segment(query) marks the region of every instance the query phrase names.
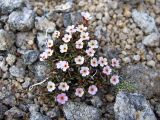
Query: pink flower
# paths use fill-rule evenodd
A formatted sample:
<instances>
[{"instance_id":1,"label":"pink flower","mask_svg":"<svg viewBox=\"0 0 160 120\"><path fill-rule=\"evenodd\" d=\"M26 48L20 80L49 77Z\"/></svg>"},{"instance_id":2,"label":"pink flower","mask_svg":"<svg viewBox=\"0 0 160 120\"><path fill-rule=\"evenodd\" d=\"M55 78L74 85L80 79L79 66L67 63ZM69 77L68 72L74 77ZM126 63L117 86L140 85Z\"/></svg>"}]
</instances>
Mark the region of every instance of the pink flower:
<instances>
[{"instance_id":1,"label":"pink flower","mask_svg":"<svg viewBox=\"0 0 160 120\"><path fill-rule=\"evenodd\" d=\"M47 59L48 58L48 54L45 52L44 52L40 54L40 61L43 61Z\"/></svg>"},{"instance_id":2,"label":"pink flower","mask_svg":"<svg viewBox=\"0 0 160 120\"><path fill-rule=\"evenodd\" d=\"M95 85L91 85L90 87L89 85L88 92L89 94L94 95L97 93L98 89Z\"/></svg>"},{"instance_id":3,"label":"pink flower","mask_svg":"<svg viewBox=\"0 0 160 120\"><path fill-rule=\"evenodd\" d=\"M107 59L102 57L99 57L99 61L98 61L101 67L102 67L108 64Z\"/></svg>"},{"instance_id":4,"label":"pink flower","mask_svg":"<svg viewBox=\"0 0 160 120\"><path fill-rule=\"evenodd\" d=\"M61 39L66 43L68 43L71 39L73 37L69 34L65 34L63 38Z\"/></svg>"},{"instance_id":5,"label":"pink flower","mask_svg":"<svg viewBox=\"0 0 160 120\"><path fill-rule=\"evenodd\" d=\"M59 46L61 54L62 53L63 53L67 52L68 48L68 45L66 44L61 45Z\"/></svg>"},{"instance_id":6,"label":"pink flower","mask_svg":"<svg viewBox=\"0 0 160 120\"><path fill-rule=\"evenodd\" d=\"M82 49L83 47L83 42L80 40L76 41L75 45L76 43L76 48L78 49Z\"/></svg>"},{"instance_id":7,"label":"pink flower","mask_svg":"<svg viewBox=\"0 0 160 120\"><path fill-rule=\"evenodd\" d=\"M68 26L66 29L66 33L67 32L70 34L74 33L75 32L76 32L75 26L74 25L70 25L72 26Z\"/></svg>"},{"instance_id":8,"label":"pink flower","mask_svg":"<svg viewBox=\"0 0 160 120\"><path fill-rule=\"evenodd\" d=\"M114 75L110 78L110 82L114 85L118 84L119 82L119 76L118 75Z\"/></svg>"},{"instance_id":9,"label":"pink flower","mask_svg":"<svg viewBox=\"0 0 160 120\"><path fill-rule=\"evenodd\" d=\"M97 67L98 65L97 57L96 59L95 57L91 59L91 66L93 67Z\"/></svg>"},{"instance_id":10,"label":"pink flower","mask_svg":"<svg viewBox=\"0 0 160 120\"><path fill-rule=\"evenodd\" d=\"M85 40L89 40L89 33L87 32L82 32L80 35L80 40L83 40L81 41Z\"/></svg>"},{"instance_id":11,"label":"pink flower","mask_svg":"<svg viewBox=\"0 0 160 120\"><path fill-rule=\"evenodd\" d=\"M65 93L60 93L62 94L58 94L56 98L57 102L61 104L65 104L68 100L68 98Z\"/></svg>"},{"instance_id":12,"label":"pink flower","mask_svg":"<svg viewBox=\"0 0 160 120\"><path fill-rule=\"evenodd\" d=\"M112 71L112 70L109 66L105 66L103 69L103 73L107 75L110 75Z\"/></svg>"},{"instance_id":13,"label":"pink flower","mask_svg":"<svg viewBox=\"0 0 160 120\"><path fill-rule=\"evenodd\" d=\"M65 82L61 82L58 87L58 89L64 91L68 91L69 89L69 85Z\"/></svg>"},{"instance_id":14,"label":"pink flower","mask_svg":"<svg viewBox=\"0 0 160 120\"><path fill-rule=\"evenodd\" d=\"M60 61L56 63L57 70L58 69L63 69L61 70L66 71L69 67L69 65L67 61Z\"/></svg>"},{"instance_id":15,"label":"pink flower","mask_svg":"<svg viewBox=\"0 0 160 120\"><path fill-rule=\"evenodd\" d=\"M75 94L76 96L81 97L83 96L84 92L83 88L77 88Z\"/></svg>"},{"instance_id":16,"label":"pink flower","mask_svg":"<svg viewBox=\"0 0 160 120\"><path fill-rule=\"evenodd\" d=\"M78 25L78 27L76 27L76 28L78 32L85 32L87 30L87 26L86 28L82 23L82 25Z\"/></svg>"},{"instance_id":17,"label":"pink flower","mask_svg":"<svg viewBox=\"0 0 160 120\"><path fill-rule=\"evenodd\" d=\"M48 55L48 56L52 56L53 52L53 50L49 48L45 50L45 53L49 54Z\"/></svg>"},{"instance_id":18,"label":"pink flower","mask_svg":"<svg viewBox=\"0 0 160 120\"><path fill-rule=\"evenodd\" d=\"M95 51L91 48L90 48L86 50L87 55L91 57L93 57L95 53Z\"/></svg>"},{"instance_id":19,"label":"pink flower","mask_svg":"<svg viewBox=\"0 0 160 120\"><path fill-rule=\"evenodd\" d=\"M85 76L89 75L90 71L89 73L89 68L87 67L81 67L80 74L81 72L81 75L85 77Z\"/></svg>"},{"instance_id":20,"label":"pink flower","mask_svg":"<svg viewBox=\"0 0 160 120\"><path fill-rule=\"evenodd\" d=\"M84 63L84 57L80 56L77 56L74 60L76 64L81 65Z\"/></svg>"},{"instance_id":21,"label":"pink flower","mask_svg":"<svg viewBox=\"0 0 160 120\"><path fill-rule=\"evenodd\" d=\"M115 58L113 58L112 61L112 67L119 67L119 60L118 60Z\"/></svg>"}]
</instances>

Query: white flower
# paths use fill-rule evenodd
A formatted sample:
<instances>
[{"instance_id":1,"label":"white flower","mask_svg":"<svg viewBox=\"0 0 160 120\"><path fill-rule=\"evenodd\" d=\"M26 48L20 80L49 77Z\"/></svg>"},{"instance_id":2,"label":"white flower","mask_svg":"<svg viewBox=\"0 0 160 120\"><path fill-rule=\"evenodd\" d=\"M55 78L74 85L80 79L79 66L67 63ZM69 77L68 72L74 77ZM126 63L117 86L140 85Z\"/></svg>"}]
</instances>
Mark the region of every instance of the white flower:
<instances>
[{"instance_id":1,"label":"white flower","mask_svg":"<svg viewBox=\"0 0 160 120\"><path fill-rule=\"evenodd\" d=\"M98 66L98 62L97 58L93 57L95 58L92 58L90 62L91 62L91 66L93 67L97 67Z\"/></svg>"},{"instance_id":2,"label":"white flower","mask_svg":"<svg viewBox=\"0 0 160 120\"><path fill-rule=\"evenodd\" d=\"M68 43L71 39L73 37L69 34L65 34L63 38L61 39L66 43Z\"/></svg>"},{"instance_id":3,"label":"white flower","mask_svg":"<svg viewBox=\"0 0 160 120\"><path fill-rule=\"evenodd\" d=\"M95 53L95 51L91 48L90 48L86 50L87 55L91 57L93 57Z\"/></svg>"},{"instance_id":4,"label":"white flower","mask_svg":"<svg viewBox=\"0 0 160 120\"><path fill-rule=\"evenodd\" d=\"M60 36L60 32L59 31L55 31L52 36L54 37L52 38L59 38Z\"/></svg>"},{"instance_id":5,"label":"white flower","mask_svg":"<svg viewBox=\"0 0 160 120\"><path fill-rule=\"evenodd\" d=\"M81 65L84 63L84 57L80 56L77 56L74 60L76 64Z\"/></svg>"},{"instance_id":6,"label":"white flower","mask_svg":"<svg viewBox=\"0 0 160 120\"><path fill-rule=\"evenodd\" d=\"M47 59L48 58L48 54L45 52L44 52L40 54L40 61L43 61Z\"/></svg>"},{"instance_id":7,"label":"white flower","mask_svg":"<svg viewBox=\"0 0 160 120\"><path fill-rule=\"evenodd\" d=\"M64 63L63 61L60 61L56 63L57 69L63 69Z\"/></svg>"},{"instance_id":8,"label":"white flower","mask_svg":"<svg viewBox=\"0 0 160 120\"><path fill-rule=\"evenodd\" d=\"M84 93L84 89L82 88L76 88L75 95L79 97L82 97Z\"/></svg>"},{"instance_id":9,"label":"white flower","mask_svg":"<svg viewBox=\"0 0 160 120\"><path fill-rule=\"evenodd\" d=\"M67 61L60 61L57 63L56 64L57 69L61 69L65 72L69 67L69 65Z\"/></svg>"},{"instance_id":10,"label":"white flower","mask_svg":"<svg viewBox=\"0 0 160 120\"><path fill-rule=\"evenodd\" d=\"M83 40L89 40L89 33L87 32L82 32L80 35L80 39Z\"/></svg>"},{"instance_id":11,"label":"white flower","mask_svg":"<svg viewBox=\"0 0 160 120\"><path fill-rule=\"evenodd\" d=\"M83 77L87 76L88 74L89 76L90 71L89 73L89 68L87 67L81 67L81 68L80 72Z\"/></svg>"},{"instance_id":12,"label":"white flower","mask_svg":"<svg viewBox=\"0 0 160 120\"><path fill-rule=\"evenodd\" d=\"M89 12L82 12L81 15L87 20L88 20L92 19L91 14L90 16Z\"/></svg>"},{"instance_id":13,"label":"white flower","mask_svg":"<svg viewBox=\"0 0 160 120\"><path fill-rule=\"evenodd\" d=\"M87 26L86 28L82 23L80 26L79 24L77 28L76 26L76 30L79 32L85 32L87 30Z\"/></svg>"},{"instance_id":14,"label":"white flower","mask_svg":"<svg viewBox=\"0 0 160 120\"><path fill-rule=\"evenodd\" d=\"M55 90L55 88L56 88L54 83L50 81L49 81L47 85L47 88L49 92L53 92L51 91Z\"/></svg>"},{"instance_id":15,"label":"white flower","mask_svg":"<svg viewBox=\"0 0 160 120\"><path fill-rule=\"evenodd\" d=\"M53 50L49 48L47 49L45 49L45 52L49 55L47 56L52 56L53 52Z\"/></svg>"},{"instance_id":16,"label":"white flower","mask_svg":"<svg viewBox=\"0 0 160 120\"><path fill-rule=\"evenodd\" d=\"M69 67L69 65L67 61L63 61L63 66L62 70L65 72Z\"/></svg>"},{"instance_id":17,"label":"white flower","mask_svg":"<svg viewBox=\"0 0 160 120\"><path fill-rule=\"evenodd\" d=\"M112 70L109 66L105 66L103 69L103 73L107 75L110 75L112 71Z\"/></svg>"},{"instance_id":18,"label":"white flower","mask_svg":"<svg viewBox=\"0 0 160 120\"><path fill-rule=\"evenodd\" d=\"M113 58L112 61L112 67L119 67L119 60L118 60L115 58Z\"/></svg>"},{"instance_id":19,"label":"white flower","mask_svg":"<svg viewBox=\"0 0 160 120\"><path fill-rule=\"evenodd\" d=\"M76 32L75 26L74 25L70 25L72 26L68 26L66 29L66 32L70 34L74 33L75 32Z\"/></svg>"},{"instance_id":20,"label":"white flower","mask_svg":"<svg viewBox=\"0 0 160 120\"><path fill-rule=\"evenodd\" d=\"M75 45L76 43L76 48L78 49L82 49L83 48L83 44L85 44L80 40L76 41Z\"/></svg>"},{"instance_id":21,"label":"white flower","mask_svg":"<svg viewBox=\"0 0 160 120\"><path fill-rule=\"evenodd\" d=\"M65 82L61 82L58 87L58 89L64 91L68 91L69 89L69 85Z\"/></svg>"},{"instance_id":22,"label":"white flower","mask_svg":"<svg viewBox=\"0 0 160 120\"><path fill-rule=\"evenodd\" d=\"M91 48L98 48L98 44L97 40L92 40L88 42L88 46Z\"/></svg>"},{"instance_id":23,"label":"white flower","mask_svg":"<svg viewBox=\"0 0 160 120\"><path fill-rule=\"evenodd\" d=\"M60 47L60 52L62 53L67 52L68 48L68 45L66 44L62 44L64 45L60 45L59 49Z\"/></svg>"},{"instance_id":24,"label":"white flower","mask_svg":"<svg viewBox=\"0 0 160 120\"><path fill-rule=\"evenodd\" d=\"M114 75L110 78L110 82L114 85L118 84L119 82L119 76L118 75Z\"/></svg>"},{"instance_id":25,"label":"white flower","mask_svg":"<svg viewBox=\"0 0 160 120\"><path fill-rule=\"evenodd\" d=\"M49 48L53 46L53 40L49 39L47 42L47 47L49 47Z\"/></svg>"},{"instance_id":26,"label":"white flower","mask_svg":"<svg viewBox=\"0 0 160 120\"><path fill-rule=\"evenodd\" d=\"M98 62L100 65L102 67L108 64L107 59L102 57L99 57L99 61Z\"/></svg>"}]
</instances>

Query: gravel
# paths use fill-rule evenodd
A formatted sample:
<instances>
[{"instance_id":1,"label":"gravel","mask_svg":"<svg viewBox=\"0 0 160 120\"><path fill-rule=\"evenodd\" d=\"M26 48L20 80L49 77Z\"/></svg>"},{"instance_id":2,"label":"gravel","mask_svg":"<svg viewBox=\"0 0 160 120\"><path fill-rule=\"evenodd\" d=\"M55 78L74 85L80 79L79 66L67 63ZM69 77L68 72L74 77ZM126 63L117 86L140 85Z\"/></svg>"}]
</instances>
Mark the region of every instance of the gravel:
<instances>
[{"instance_id":1,"label":"gravel","mask_svg":"<svg viewBox=\"0 0 160 120\"><path fill-rule=\"evenodd\" d=\"M9 71L12 76L16 77L20 77L21 78L22 77L23 78L25 74L25 72L24 68L15 66L16 65L14 65L10 67Z\"/></svg>"},{"instance_id":2,"label":"gravel","mask_svg":"<svg viewBox=\"0 0 160 120\"><path fill-rule=\"evenodd\" d=\"M12 46L15 41L15 34L14 36L13 32L9 32L2 29L0 29L0 44L1 42L0 46L0 50L9 50Z\"/></svg>"}]
</instances>

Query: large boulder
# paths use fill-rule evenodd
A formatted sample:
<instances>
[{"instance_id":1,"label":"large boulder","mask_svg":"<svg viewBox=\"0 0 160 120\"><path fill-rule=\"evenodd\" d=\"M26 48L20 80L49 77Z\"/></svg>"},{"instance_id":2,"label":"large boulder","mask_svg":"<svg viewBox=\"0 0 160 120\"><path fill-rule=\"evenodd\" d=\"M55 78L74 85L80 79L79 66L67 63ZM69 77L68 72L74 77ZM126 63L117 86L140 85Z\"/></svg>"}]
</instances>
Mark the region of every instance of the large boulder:
<instances>
[{"instance_id":1,"label":"large boulder","mask_svg":"<svg viewBox=\"0 0 160 120\"><path fill-rule=\"evenodd\" d=\"M76 102L69 102L65 104L63 108L64 113L67 119L68 120L100 120L100 113L99 109L92 106L89 106L85 104Z\"/></svg>"},{"instance_id":2,"label":"large boulder","mask_svg":"<svg viewBox=\"0 0 160 120\"><path fill-rule=\"evenodd\" d=\"M117 95L115 105L114 104L115 119L118 120L157 120L154 113L153 112L149 104L143 95L142 95L135 93L125 93L121 92Z\"/></svg>"},{"instance_id":3,"label":"large boulder","mask_svg":"<svg viewBox=\"0 0 160 120\"><path fill-rule=\"evenodd\" d=\"M146 66L141 64L136 64L138 65L133 65L122 68L122 73L121 73L124 77L125 75L124 81L128 82L135 86L135 91L144 95L145 97L150 98L155 95L156 95L160 96L160 70L152 68Z\"/></svg>"}]
</instances>

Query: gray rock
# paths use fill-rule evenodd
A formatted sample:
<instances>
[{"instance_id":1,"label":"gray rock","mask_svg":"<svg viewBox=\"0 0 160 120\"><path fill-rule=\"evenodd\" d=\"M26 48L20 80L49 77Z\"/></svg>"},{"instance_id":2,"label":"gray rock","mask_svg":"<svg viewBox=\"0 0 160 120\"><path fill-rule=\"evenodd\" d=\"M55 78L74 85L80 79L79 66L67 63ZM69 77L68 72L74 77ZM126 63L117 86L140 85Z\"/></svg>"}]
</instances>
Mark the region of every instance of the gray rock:
<instances>
[{"instance_id":1,"label":"gray rock","mask_svg":"<svg viewBox=\"0 0 160 120\"><path fill-rule=\"evenodd\" d=\"M28 50L28 52L27 50L23 56L24 64L29 65L33 63L38 59L39 53L38 51L34 50Z\"/></svg>"},{"instance_id":2,"label":"gray rock","mask_svg":"<svg viewBox=\"0 0 160 120\"><path fill-rule=\"evenodd\" d=\"M7 65L4 57L0 56L0 69L4 72L6 72L8 69L8 65Z\"/></svg>"},{"instance_id":3,"label":"gray rock","mask_svg":"<svg viewBox=\"0 0 160 120\"><path fill-rule=\"evenodd\" d=\"M144 0L123 0L121 1L126 2L132 4L136 4L142 2Z\"/></svg>"},{"instance_id":4,"label":"gray rock","mask_svg":"<svg viewBox=\"0 0 160 120\"><path fill-rule=\"evenodd\" d=\"M50 118L44 115L39 112L32 112L30 116L30 120L52 120Z\"/></svg>"},{"instance_id":5,"label":"gray rock","mask_svg":"<svg viewBox=\"0 0 160 120\"><path fill-rule=\"evenodd\" d=\"M9 70L10 74L15 77L21 77L19 78L24 77L25 73L25 72L24 68L15 66L11 66Z\"/></svg>"},{"instance_id":6,"label":"gray rock","mask_svg":"<svg viewBox=\"0 0 160 120\"><path fill-rule=\"evenodd\" d=\"M19 10L15 11L10 14L9 17L8 21L10 28L10 29L14 30L23 31L27 31L31 30L34 26L34 19L35 15L33 10L30 10L26 8L23 8L22 12L21 10Z\"/></svg>"},{"instance_id":7,"label":"gray rock","mask_svg":"<svg viewBox=\"0 0 160 120\"><path fill-rule=\"evenodd\" d=\"M22 49L26 50L27 49L31 49L31 45L35 44L34 43L35 36L34 35L32 32L19 32L18 34L17 32L16 39L16 46Z\"/></svg>"},{"instance_id":8,"label":"gray rock","mask_svg":"<svg viewBox=\"0 0 160 120\"><path fill-rule=\"evenodd\" d=\"M60 5L55 6L55 7L54 11L59 12L70 12L72 7L73 1L74 0L69 0L65 3Z\"/></svg>"},{"instance_id":9,"label":"gray rock","mask_svg":"<svg viewBox=\"0 0 160 120\"><path fill-rule=\"evenodd\" d=\"M14 95L10 95L6 97L5 97L2 102L6 105L13 106L17 105L16 104L16 99Z\"/></svg>"},{"instance_id":10,"label":"gray rock","mask_svg":"<svg viewBox=\"0 0 160 120\"><path fill-rule=\"evenodd\" d=\"M7 50L11 48L15 40L14 41L15 37L14 34L11 32L6 31L2 29L0 29L0 44L1 42L0 46L0 50Z\"/></svg>"},{"instance_id":11,"label":"gray rock","mask_svg":"<svg viewBox=\"0 0 160 120\"><path fill-rule=\"evenodd\" d=\"M54 32L55 28L55 23L48 20L47 18L43 17L36 17L35 20L35 25L36 29L41 31L46 32L46 30L49 34L50 33Z\"/></svg>"},{"instance_id":12,"label":"gray rock","mask_svg":"<svg viewBox=\"0 0 160 120\"><path fill-rule=\"evenodd\" d=\"M21 110L16 107L12 107L11 109L5 112L6 117L7 115L7 120L16 119L22 119L25 115L25 113Z\"/></svg>"},{"instance_id":13,"label":"gray rock","mask_svg":"<svg viewBox=\"0 0 160 120\"><path fill-rule=\"evenodd\" d=\"M160 94L160 79L159 81L160 77L160 70L152 68L150 68L141 64L136 64L138 65L133 65L125 67L123 67L122 72L121 74L125 76L125 77L124 81L128 82L127 81L136 87L135 90L135 91L144 95L145 97L150 98L154 95L155 95L159 96Z\"/></svg>"},{"instance_id":14,"label":"gray rock","mask_svg":"<svg viewBox=\"0 0 160 120\"><path fill-rule=\"evenodd\" d=\"M58 108L53 108L53 109L49 111L46 113L48 117L49 116L50 118L54 118L60 115L60 112Z\"/></svg>"},{"instance_id":15,"label":"gray rock","mask_svg":"<svg viewBox=\"0 0 160 120\"><path fill-rule=\"evenodd\" d=\"M70 13L65 13L63 17L63 22L65 27L66 27L70 25L76 25L81 21L82 21L83 18L82 17L80 12L72 12Z\"/></svg>"},{"instance_id":16,"label":"gray rock","mask_svg":"<svg viewBox=\"0 0 160 120\"><path fill-rule=\"evenodd\" d=\"M4 114L8 109L6 106L1 103L0 104L0 119L2 120L4 116Z\"/></svg>"},{"instance_id":17,"label":"gray rock","mask_svg":"<svg viewBox=\"0 0 160 120\"><path fill-rule=\"evenodd\" d=\"M99 109L91 106L89 106L83 103L75 102L69 102L65 104L63 108L63 111L67 119L68 120L100 120L100 113Z\"/></svg>"},{"instance_id":18,"label":"gray rock","mask_svg":"<svg viewBox=\"0 0 160 120\"><path fill-rule=\"evenodd\" d=\"M45 33L38 32L37 35L37 39L38 47L41 51L45 51L44 50L46 47L46 40L51 38L51 37L48 33L47 37Z\"/></svg>"},{"instance_id":19,"label":"gray rock","mask_svg":"<svg viewBox=\"0 0 160 120\"><path fill-rule=\"evenodd\" d=\"M135 23L146 33L148 33L157 32L157 28L153 17L150 16L146 13L135 10L133 10L132 13L132 17Z\"/></svg>"},{"instance_id":20,"label":"gray rock","mask_svg":"<svg viewBox=\"0 0 160 120\"><path fill-rule=\"evenodd\" d=\"M6 62L10 65L14 65L13 64L16 60L16 56L12 54L8 54L6 58Z\"/></svg>"},{"instance_id":21,"label":"gray rock","mask_svg":"<svg viewBox=\"0 0 160 120\"><path fill-rule=\"evenodd\" d=\"M0 13L5 14L11 13L14 9L21 8L23 6L24 2L24 0L0 0Z\"/></svg>"},{"instance_id":22,"label":"gray rock","mask_svg":"<svg viewBox=\"0 0 160 120\"><path fill-rule=\"evenodd\" d=\"M116 120L157 120L149 104L143 95L142 95L135 93L125 93L121 92L117 95L116 100L114 107L115 116Z\"/></svg>"},{"instance_id":23,"label":"gray rock","mask_svg":"<svg viewBox=\"0 0 160 120\"><path fill-rule=\"evenodd\" d=\"M39 111L39 106L35 104L33 104L29 106L30 116L30 120L52 120L50 118L44 115L37 111Z\"/></svg>"},{"instance_id":24,"label":"gray rock","mask_svg":"<svg viewBox=\"0 0 160 120\"><path fill-rule=\"evenodd\" d=\"M145 46L151 47L155 47L160 45L160 38L158 33L151 33L150 35L146 36L142 42Z\"/></svg>"},{"instance_id":25,"label":"gray rock","mask_svg":"<svg viewBox=\"0 0 160 120\"><path fill-rule=\"evenodd\" d=\"M35 73L35 77L39 80L41 81L41 80L45 79L48 74L50 71L50 69L47 63L45 62L37 62L32 66L30 67L31 71L33 71Z\"/></svg>"},{"instance_id":26,"label":"gray rock","mask_svg":"<svg viewBox=\"0 0 160 120\"><path fill-rule=\"evenodd\" d=\"M160 103L158 103L157 105L156 103L155 109L156 113L160 119Z\"/></svg>"}]
</instances>

